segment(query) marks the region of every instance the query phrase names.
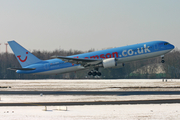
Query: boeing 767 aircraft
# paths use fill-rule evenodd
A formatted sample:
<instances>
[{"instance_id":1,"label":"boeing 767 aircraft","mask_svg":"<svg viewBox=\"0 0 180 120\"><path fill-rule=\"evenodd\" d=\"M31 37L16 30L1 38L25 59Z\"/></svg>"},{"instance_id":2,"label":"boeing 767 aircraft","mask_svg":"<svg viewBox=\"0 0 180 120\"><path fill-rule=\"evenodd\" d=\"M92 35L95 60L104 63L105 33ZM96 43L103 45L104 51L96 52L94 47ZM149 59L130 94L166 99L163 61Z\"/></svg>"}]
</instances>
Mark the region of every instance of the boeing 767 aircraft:
<instances>
[{"instance_id":1,"label":"boeing 767 aircraft","mask_svg":"<svg viewBox=\"0 0 180 120\"><path fill-rule=\"evenodd\" d=\"M53 56L52 55L53 59L47 60L41 60L35 56L16 42L14 41L10 41L8 42L16 57L22 67L23 68L8 68L14 71L15 69L17 73L26 74L39 74L43 75L52 74L58 74L71 72L81 70L90 69L90 70L87 75L91 75L96 76L96 75L101 76L101 72L98 71L99 68L109 68L119 66L124 66L124 63L127 62L133 61L150 58L154 57L161 56L162 58L161 62L164 63L164 55L174 49L174 45L171 44L165 41L154 41L143 43L132 45L115 48L98 51L81 54L69 56Z\"/></svg>"}]
</instances>

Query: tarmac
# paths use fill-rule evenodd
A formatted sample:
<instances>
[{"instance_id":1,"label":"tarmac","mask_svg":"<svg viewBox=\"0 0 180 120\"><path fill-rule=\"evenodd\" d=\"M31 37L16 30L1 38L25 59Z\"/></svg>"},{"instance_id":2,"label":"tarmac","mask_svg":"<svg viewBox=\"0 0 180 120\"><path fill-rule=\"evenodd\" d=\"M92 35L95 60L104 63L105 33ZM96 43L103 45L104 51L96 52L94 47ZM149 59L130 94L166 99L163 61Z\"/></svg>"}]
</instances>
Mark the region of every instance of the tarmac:
<instances>
[{"instance_id":1,"label":"tarmac","mask_svg":"<svg viewBox=\"0 0 180 120\"><path fill-rule=\"evenodd\" d=\"M179 97L172 97L173 95L176 96L180 95L180 86L179 81L172 80L168 82L162 82L159 80L151 81L153 80L128 80L130 81L125 80L121 81L115 80L103 80L99 81L89 80L70 80L66 81L62 80L59 81L55 80L28 80L24 81L18 80L13 81L9 80L1 81L1 88L0 95L15 95L19 96L23 95L27 96L36 95L53 95L56 97L55 101L35 101L29 100L22 102L18 102L22 100L19 97L18 101L8 102L0 102L0 106L40 106L73 105L112 105L135 104L157 104L176 103L180 103ZM67 98L66 102L61 99L60 95L71 96L73 98ZM84 98L84 96L93 96L94 99ZM111 96L120 96L116 100ZM129 99L122 99L122 97L129 97ZM161 95L168 96L163 98L158 96L162 96ZM106 98L101 96L108 96L108 101ZM78 102L78 98L83 100ZM14 100L15 96L11 99ZM98 95L101 98L97 98ZM11 87L4 87L9 86Z\"/></svg>"},{"instance_id":2,"label":"tarmac","mask_svg":"<svg viewBox=\"0 0 180 120\"><path fill-rule=\"evenodd\" d=\"M46 95L180 95L180 91L0 91L0 95L37 95L41 94Z\"/></svg>"},{"instance_id":3,"label":"tarmac","mask_svg":"<svg viewBox=\"0 0 180 120\"><path fill-rule=\"evenodd\" d=\"M168 99L164 100L138 100L122 101L103 101L87 102L35 102L19 103L0 103L0 106L56 106L58 105L65 106L69 105L67 106L74 105L118 105L133 104L159 104L180 103L180 99Z\"/></svg>"}]
</instances>

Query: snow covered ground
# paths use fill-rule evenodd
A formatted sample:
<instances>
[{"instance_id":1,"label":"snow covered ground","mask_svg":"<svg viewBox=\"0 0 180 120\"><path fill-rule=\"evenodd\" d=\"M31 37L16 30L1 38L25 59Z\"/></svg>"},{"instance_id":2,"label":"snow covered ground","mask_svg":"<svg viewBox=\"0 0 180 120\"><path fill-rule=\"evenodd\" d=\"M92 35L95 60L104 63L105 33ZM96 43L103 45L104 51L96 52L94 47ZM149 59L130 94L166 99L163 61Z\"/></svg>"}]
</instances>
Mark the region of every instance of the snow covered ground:
<instances>
[{"instance_id":1,"label":"snow covered ground","mask_svg":"<svg viewBox=\"0 0 180 120\"><path fill-rule=\"evenodd\" d=\"M45 106L29 107L0 107L0 120L179 120L180 118L180 104L167 104L157 105L152 104L148 105L112 105L84 106L67 106L68 110L66 111L58 111L54 109L57 109L56 106L47 106L47 111L43 111L44 107Z\"/></svg>"},{"instance_id":2,"label":"snow covered ground","mask_svg":"<svg viewBox=\"0 0 180 120\"><path fill-rule=\"evenodd\" d=\"M0 106L0 120L102 120L142 120L146 119L157 120L161 119L168 120L180 120L180 104L149 104L147 105L97 105L75 106L67 106L68 111L60 111L56 110L58 106L47 106L47 111L43 111L45 108L45 106L30 106L22 107L24 106L10 107ZM101 80L96 80L0 80L1 91L140 91L138 90L147 91L164 91L168 90L173 91L173 90L180 91L180 80L167 80L167 82L162 82L162 80L125 80ZM108 101L141 100L168 99L180 99L180 95L140 95L120 96L112 95L114 96L96 95L42 95L44 96L36 95L0 95L0 103L15 103L38 102L67 102L99 101Z\"/></svg>"},{"instance_id":3,"label":"snow covered ground","mask_svg":"<svg viewBox=\"0 0 180 120\"><path fill-rule=\"evenodd\" d=\"M83 102L88 101L86 102L103 101L121 101L138 100L150 100L173 99L180 99L180 95L135 95L125 96L121 96L111 95L113 96L107 95L109 96L103 95L69 95L42 95L44 96L36 95L0 95L1 100L0 103L18 103L39 102Z\"/></svg>"},{"instance_id":4,"label":"snow covered ground","mask_svg":"<svg viewBox=\"0 0 180 120\"><path fill-rule=\"evenodd\" d=\"M109 80L111 79L105 80L98 79L92 80L87 79L84 79L80 80L0 80L0 86L3 87L9 87L7 88L0 88L1 91L44 91L42 90L47 91L135 91L146 90L155 91L159 90L163 91L168 90L180 90L180 80L174 79L168 79L167 82L162 82L162 79L131 79L133 80L122 79L118 80L118 79L113 80L115 79ZM164 89L161 87L179 87L179 88L164 88ZM150 89L147 87L154 87L153 89L151 88Z\"/></svg>"}]
</instances>

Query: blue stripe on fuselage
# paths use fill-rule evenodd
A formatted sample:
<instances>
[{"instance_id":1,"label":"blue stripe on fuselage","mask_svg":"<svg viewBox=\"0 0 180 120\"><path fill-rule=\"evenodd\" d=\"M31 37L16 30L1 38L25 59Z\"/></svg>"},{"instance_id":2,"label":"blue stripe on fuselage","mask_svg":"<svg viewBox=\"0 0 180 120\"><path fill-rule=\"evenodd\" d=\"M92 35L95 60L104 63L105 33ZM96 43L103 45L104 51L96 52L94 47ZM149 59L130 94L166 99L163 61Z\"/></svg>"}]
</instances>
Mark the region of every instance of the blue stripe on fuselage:
<instances>
[{"instance_id":1,"label":"blue stripe on fuselage","mask_svg":"<svg viewBox=\"0 0 180 120\"><path fill-rule=\"evenodd\" d=\"M138 44L127 46L115 48L99 51L92 52L83 54L75 55L69 57L85 58L89 58L102 59L104 58L101 58L101 54L103 57L103 54L105 58L115 57L116 58L122 58L126 57L139 55L155 52L161 51L163 50L174 49L174 46L170 44L166 46L163 44L168 42L163 41L153 41L151 42L150 42ZM118 55L117 57L116 53L117 51Z\"/></svg>"},{"instance_id":2,"label":"blue stripe on fuselage","mask_svg":"<svg viewBox=\"0 0 180 120\"><path fill-rule=\"evenodd\" d=\"M149 42L138 44L127 46L120 47L116 48L109 49L98 51L81 54L70 56L69 57L83 58L94 59L102 59L115 57L116 58L123 58L128 57L141 55L150 53L157 52L165 50L174 49L174 46L170 44L164 44L168 42L162 41L151 41L153 42ZM17 73L35 73L44 72L52 70L61 69L70 67L77 66L76 64L66 63L63 61L59 59L49 59L51 60L47 60L25 67L28 68L36 68L36 70L22 71L24 70L17 70Z\"/></svg>"}]
</instances>

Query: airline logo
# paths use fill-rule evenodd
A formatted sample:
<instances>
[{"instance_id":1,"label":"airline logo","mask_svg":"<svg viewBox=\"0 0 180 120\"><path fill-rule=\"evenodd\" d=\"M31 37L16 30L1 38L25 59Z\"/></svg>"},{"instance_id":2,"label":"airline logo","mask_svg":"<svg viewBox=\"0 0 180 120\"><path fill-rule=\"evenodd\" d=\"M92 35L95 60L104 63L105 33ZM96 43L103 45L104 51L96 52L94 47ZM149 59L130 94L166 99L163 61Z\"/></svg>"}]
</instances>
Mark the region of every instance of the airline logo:
<instances>
[{"instance_id":1,"label":"airline logo","mask_svg":"<svg viewBox=\"0 0 180 120\"><path fill-rule=\"evenodd\" d=\"M124 50L122 51L122 55L119 55L119 57L126 56L130 55L129 56L140 54L151 52L149 48L150 48L150 46L146 46L146 44L144 44L144 47L139 48L132 50L134 49Z\"/></svg>"},{"instance_id":2,"label":"airline logo","mask_svg":"<svg viewBox=\"0 0 180 120\"><path fill-rule=\"evenodd\" d=\"M112 58L113 57L114 58L123 57L135 55L140 54L147 53L151 52L149 48L151 47L149 45L148 47L145 43L144 45L145 46L140 48L134 49L124 50L121 52L123 53L118 55L118 52L108 53L106 54L96 55L88 57L85 57L85 59L89 59L89 58L93 59L97 59L102 58L103 59L108 58ZM75 57L78 58L78 57L79 56Z\"/></svg>"},{"instance_id":3,"label":"airline logo","mask_svg":"<svg viewBox=\"0 0 180 120\"><path fill-rule=\"evenodd\" d=\"M27 55L24 60L21 59L21 55L18 55L17 57L21 62L25 62L27 59ZM25 53L28 54L28 52Z\"/></svg>"}]
</instances>

